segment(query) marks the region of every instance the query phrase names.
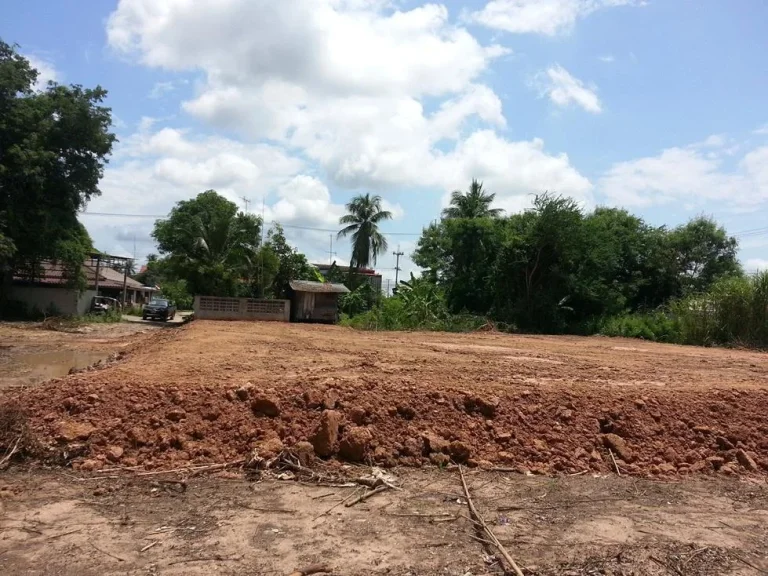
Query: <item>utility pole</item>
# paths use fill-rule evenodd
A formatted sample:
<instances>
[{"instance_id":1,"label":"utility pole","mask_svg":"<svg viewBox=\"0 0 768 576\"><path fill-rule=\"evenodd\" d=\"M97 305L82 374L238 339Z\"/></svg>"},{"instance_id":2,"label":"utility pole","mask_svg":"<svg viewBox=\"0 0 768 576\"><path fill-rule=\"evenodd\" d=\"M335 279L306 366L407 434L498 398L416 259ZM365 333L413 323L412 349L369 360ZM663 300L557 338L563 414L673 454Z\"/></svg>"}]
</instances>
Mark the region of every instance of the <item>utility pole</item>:
<instances>
[{"instance_id":1,"label":"utility pole","mask_svg":"<svg viewBox=\"0 0 768 576\"><path fill-rule=\"evenodd\" d=\"M329 233L330 243L330 247L328 252L329 254L329 265L333 264L333 256L337 254L333 251L333 238L334 234L332 232L330 235Z\"/></svg>"},{"instance_id":2,"label":"utility pole","mask_svg":"<svg viewBox=\"0 0 768 576\"><path fill-rule=\"evenodd\" d=\"M397 287L398 283L400 267L399 266L399 261L400 257L404 255L404 253L400 251L400 248L398 244L398 250L392 253L396 256L396 265L395 270L396 274L395 279L395 287Z\"/></svg>"},{"instance_id":3,"label":"utility pole","mask_svg":"<svg viewBox=\"0 0 768 576\"><path fill-rule=\"evenodd\" d=\"M249 205L251 202L252 201L248 198L244 196L239 197L242 199L245 205L245 212L247 215L248 211Z\"/></svg>"}]
</instances>

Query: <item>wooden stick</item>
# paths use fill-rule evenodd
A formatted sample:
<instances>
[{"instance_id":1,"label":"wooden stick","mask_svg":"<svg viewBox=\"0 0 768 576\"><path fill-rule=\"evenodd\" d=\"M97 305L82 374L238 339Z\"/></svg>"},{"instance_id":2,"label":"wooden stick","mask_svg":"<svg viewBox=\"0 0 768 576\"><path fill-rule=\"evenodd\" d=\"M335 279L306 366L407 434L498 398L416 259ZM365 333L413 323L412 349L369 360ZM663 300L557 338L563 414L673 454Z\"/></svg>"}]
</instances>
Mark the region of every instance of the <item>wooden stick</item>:
<instances>
[{"instance_id":1,"label":"wooden stick","mask_svg":"<svg viewBox=\"0 0 768 576\"><path fill-rule=\"evenodd\" d=\"M156 540L143 547L143 548L139 551L143 553L156 545L160 543L160 540Z\"/></svg>"},{"instance_id":2,"label":"wooden stick","mask_svg":"<svg viewBox=\"0 0 768 576\"><path fill-rule=\"evenodd\" d=\"M4 457L0 462L0 469L4 469L8 464L13 456L17 451L18 445L21 439L21 434L17 438L15 443L12 449Z\"/></svg>"},{"instance_id":3,"label":"wooden stick","mask_svg":"<svg viewBox=\"0 0 768 576\"><path fill-rule=\"evenodd\" d=\"M323 573L329 573L333 571L329 566L325 565L313 565L305 568L299 569L294 570L289 576L309 576L314 574Z\"/></svg>"},{"instance_id":4,"label":"wooden stick","mask_svg":"<svg viewBox=\"0 0 768 576\"><path fill-rule=\"evenodd\" d=\"M121 562L125 562L125 559L114 555L106 551L99 548L94 544L91 542L89 542L92 547L96 550L108 556Z\"/></svg>"},{"instance_id":5,"label":"wooden stick","mask_svg":"<svg viewBox=\"0 0 768 576\"><path fill-rule=\"evenodd\" d=\"M611 457L616 472L618 476L621 476L621 473L616 461L613 453L611 449L609 449L609 453Z\"/></svg>"},{"instance_id":6,"label":"wooden stick","mask_svg":"<svg viewBox=\"0 0 768 576\"><path fill-rule=\"evenodd\" d=\"M327 514L340 505L344 503L354 496L358 492L358 488L354 488L356 489L346 497L315 517L313 521Z\"/></svg>"},{"instance_id":7,"label":"wooden stick","mask_svg":"<svg viewBox=\"0 0 768 576\"><path fill-rule=\"evenodd\" d=\"M459 465L459 470L461 482L471 515L473 516L475 520L482 528L484 532L498 550L517 576L525 576L515 561L499 541L480 515L475 507L470 495L463 471L463 467Z\"/></svg>"},{"instance_id":8,"label":"wooden stick","mask_svg":"<svg viewBox=\"0 0 768 576\"><path fill-rule=\"evenodd\" d=\"M385 483L366 493L365 493L351 501L346 503L344 507L349 507L353 506L358 503L366 500L376 494L384 491L390 489Z\"/></svg>"}]
</instances>

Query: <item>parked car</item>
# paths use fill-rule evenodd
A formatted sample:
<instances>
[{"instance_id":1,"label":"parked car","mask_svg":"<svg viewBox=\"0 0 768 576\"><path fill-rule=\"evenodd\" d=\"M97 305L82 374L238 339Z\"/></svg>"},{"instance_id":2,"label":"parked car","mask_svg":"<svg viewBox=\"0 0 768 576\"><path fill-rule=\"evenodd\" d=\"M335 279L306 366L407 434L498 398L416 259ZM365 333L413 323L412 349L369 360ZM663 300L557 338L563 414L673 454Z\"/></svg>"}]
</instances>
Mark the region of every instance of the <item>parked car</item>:
<instances>
[{"instance_id":1,"label":"parked car","mask_svg":"<svg viewBox=\"0 0 768 576\"><path fill-rule=\"evenodd\" d=\"M101 296L96 296L92 298L90 309L90 314L104 314L114 309L119 310L121 309L121 305L119 301L113 298Z\"/></svg>"},{"instance_id":2,"label":"parked car","mask_svg":"<svg viewBox=\"0 0 768 576\"><path fill-rule=\"evenodd\" d=\"M153 299L144 307L142 315L144 320L153 319L161 320L165 321L174 319L176 311L176 307L174 303L167 299Z\"/></svg>"}]
</instances>

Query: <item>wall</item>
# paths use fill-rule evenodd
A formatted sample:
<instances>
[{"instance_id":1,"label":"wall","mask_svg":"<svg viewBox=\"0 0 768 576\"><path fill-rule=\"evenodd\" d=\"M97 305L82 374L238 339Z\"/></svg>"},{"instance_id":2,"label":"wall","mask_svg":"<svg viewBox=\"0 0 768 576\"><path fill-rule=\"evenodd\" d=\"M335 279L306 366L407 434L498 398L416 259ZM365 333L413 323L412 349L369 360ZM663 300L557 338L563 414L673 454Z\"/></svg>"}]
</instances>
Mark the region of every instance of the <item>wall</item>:
<instances>
[{"instance_id":1,"label":"wall","mask_svg":"<svg viewBox=\"0 0 768 576\"><path fill-rule=\"evenodd\" d=\"M84 290L80 295L77 302L77 314L82 315L87 314L90 310L92 299L98 293L94 290Z\"/></svg>"},{"instance_id":2,"label":"wall","mask_svg":"<svg viewBox=\"0 0 768 576\"><path fill-rule=\"evenodd\" d=\"M12 285L9 294L9 299L25 302L29 311L36 308L43 312L47 312L51 306L55 307L60 314L67 315L74 315L80 313L78 309L78 298L77 291L61 287L43 286Z\"/></svg>"},{"instance_id":3,"label":"wall","mask_svg":"<svg viewBox=\"0 0 768 576\"><path fill-rule=\"evenodd\" d=\"M243 298L232 298L201 296L196 296L194 303L194 313L196 319L252 320L279 321L288 322L290 318L290 302L286 300L266 300Z\"/></svg>"}]
</instances>

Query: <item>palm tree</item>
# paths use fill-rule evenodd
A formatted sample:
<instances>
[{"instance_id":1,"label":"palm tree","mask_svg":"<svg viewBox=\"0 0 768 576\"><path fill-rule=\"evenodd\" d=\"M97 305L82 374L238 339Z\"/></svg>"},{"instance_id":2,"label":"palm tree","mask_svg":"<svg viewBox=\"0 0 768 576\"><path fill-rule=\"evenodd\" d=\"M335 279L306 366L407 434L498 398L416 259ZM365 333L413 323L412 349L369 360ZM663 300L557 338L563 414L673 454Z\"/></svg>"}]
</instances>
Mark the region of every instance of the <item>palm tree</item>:
<instances>
[{"instance_id":1,"label":"palm tree","mask_svg":"<svg viewBox=\"0 0 768 576\"><path fill-rule=\"evenodd\" d=\"M386 239L379 230L378 223L392 218L391 212L382 209L382 199L379 195L372 196L366 194L354 197L346 206L348 213L340 218L339 223L346 226L338 233L337 238L342 238L352 234L352 253L350 266L354 268L368 267L372 262L375 266L378 255L386 251L388 246Z\"/></svg>"},{"instance_id":2,"label":"palm tree","mask_svg":"<svg viewBox=\"0 0 768 576\"><path fill-rule=\"evenodd\" d=\"M452 192L451 199L451 206L443 210L443 217L451 219L454 218L492 218L499 217L504 211L497 208L489 208L495 198L495 194L486 192L483 188L483 183L473 179L469 189L466 193L459 190Z\"/></svg>"}]
</instances>

